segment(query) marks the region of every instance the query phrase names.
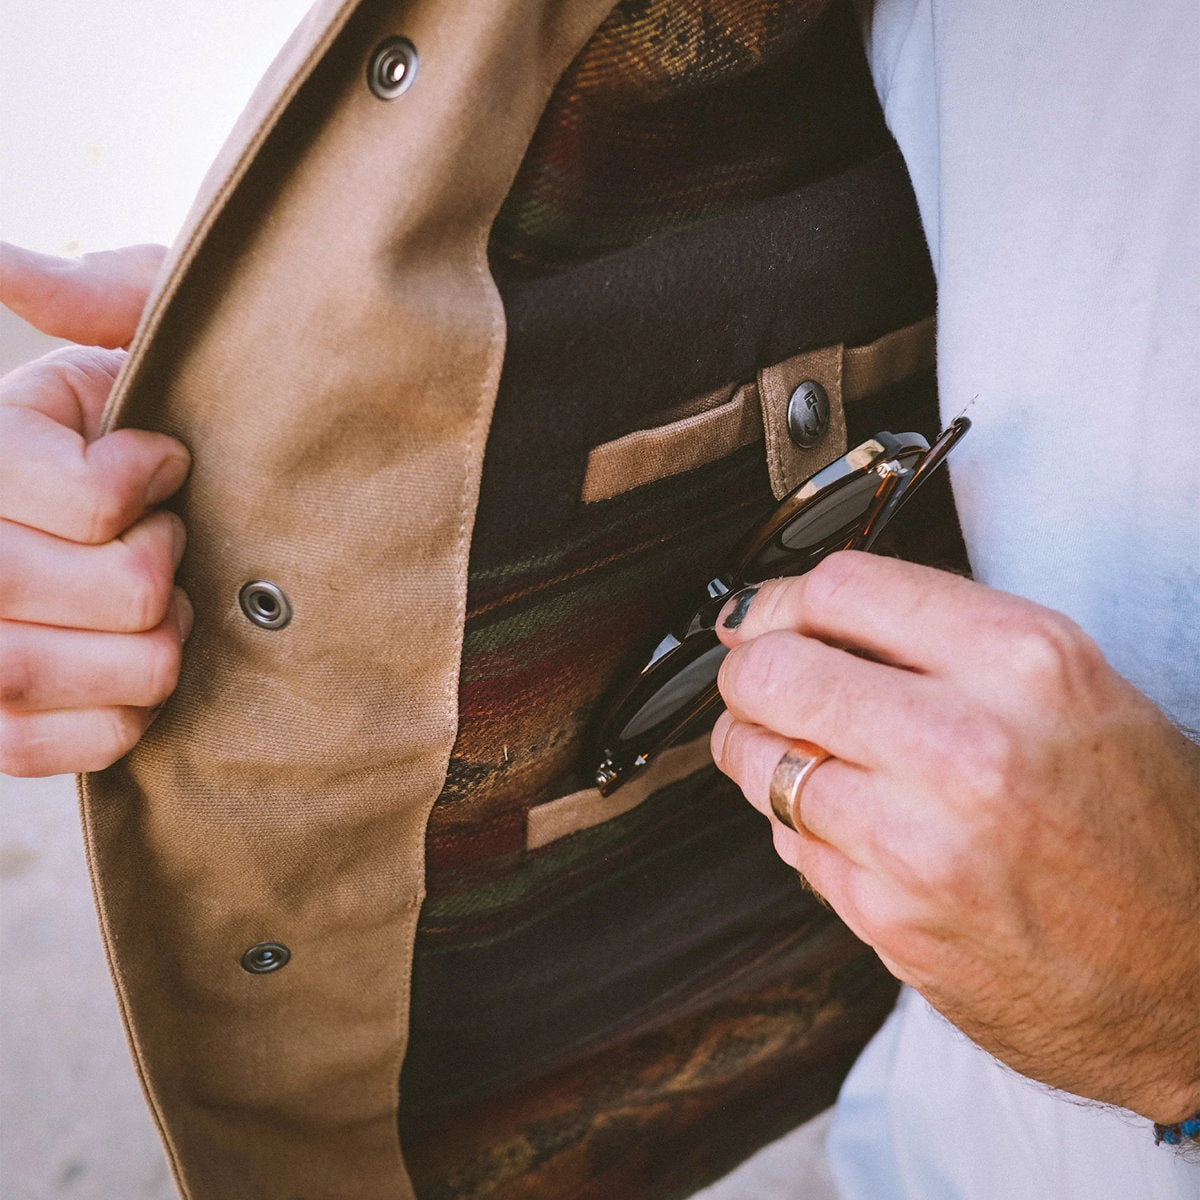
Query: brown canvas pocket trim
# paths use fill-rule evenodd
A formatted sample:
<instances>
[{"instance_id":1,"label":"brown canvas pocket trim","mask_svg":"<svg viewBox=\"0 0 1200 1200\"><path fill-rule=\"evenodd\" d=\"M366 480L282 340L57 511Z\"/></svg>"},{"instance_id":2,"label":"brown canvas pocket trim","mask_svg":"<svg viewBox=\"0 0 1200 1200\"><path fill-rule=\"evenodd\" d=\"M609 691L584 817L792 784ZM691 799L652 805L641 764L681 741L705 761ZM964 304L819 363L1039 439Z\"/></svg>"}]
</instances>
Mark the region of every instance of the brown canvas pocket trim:
<instances>
[{"instance_id":1,"label":"brown canvas pocket trim","mask_svg":"<svg viewBox=\"0 0 1200 1200\"><path fill-rule=\"evenodd\" d=\"M765 457L772 493L776 499L782 499L800 484L846 451L847 441L843 388L843 346L836 345L792 357L758 372L757 389L765 447ZM798 387L807 381L820 384L828 399L828 415L826 427L815 445L799 447L789 433L789 411L791 398Z\"/></svg>"},{"instance_id":2,"label":"brown canvas pocket trim","mask_svg":"<svg viewBox=\"0 0 1200 1200\"><path fill-rule=\"evenodd\" d=\"M666 750L627 784L608 797L603 797L595 787L571 793L531 808L527 814L526 833L526 850L535 850L574 833L588 829L633 810L656 791L712 764L709 735L694 740Z\"/></svg>"},{"instance_id":3,"label":"brown canvas pocket trim","mask_svg":"<svg viewBox=\"0 0 1200 1200\"><path fill-rule=\"evenodd\" d=\"M640 486L708 464L762 438L762 424L758 409L756 384L748 383L731 390L730 398L707 410L654 428L639 430L590 450L581 496L584 503L603 501Z\"/></svg>"},{"instance_id":4,"label":"brown canvas pocket trim","mask_svg":"<svg viewBox=\"0 0 1200 1200\"><path fill-rule=\"evenodd\" d=\"M841 409L934 365L936 324L931 316L860 347L831 346L798 355L763 369L754 381L707 394L703 400L713 406L670 423L636 431L591 449L580 497L584 503L599 503L646 484L704 466L764 438L764 423L775 435L767 437L773 489L780 496L842 450L824 441L808 455L789 454L778 431L780 414L786 412L786 398L779 404L787 380L816 379L829 393L836 424L841 424Z\"/></svg>"},{"instance_id":5,"label":"brown canvas pocket trim","mask_svg":"<svg viewBox=\"0 0 1200 1200\"><path fill-rule=\"evenodd\" d=\"M894 331L865 346L845 348L843 358L843 398L846 403L853 403L935 366L936 353L936 320L931 316L921 321Z\"/></svg>"}]
</instances>

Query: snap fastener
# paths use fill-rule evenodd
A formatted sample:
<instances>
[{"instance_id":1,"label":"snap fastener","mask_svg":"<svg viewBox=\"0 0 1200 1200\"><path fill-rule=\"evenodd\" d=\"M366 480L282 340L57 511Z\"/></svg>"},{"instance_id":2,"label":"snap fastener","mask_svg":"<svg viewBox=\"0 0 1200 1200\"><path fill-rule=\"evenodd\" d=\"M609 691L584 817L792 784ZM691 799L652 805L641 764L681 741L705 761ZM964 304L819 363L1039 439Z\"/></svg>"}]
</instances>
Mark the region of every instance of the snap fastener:
<instances>
[{"instance_id":1,"label":"snap fastener","mask_svg":"<svg viewBox=\"0 0 1200 1200\"><path fill-rule=\"evenodd\" d=\"M367 70L368 85L375 96L384 100L394 99L410 88L415 80L419 61L415 46L407 38L393 37L382 42L371 55Z\"/></svg>"},{"instance_id":2,"label":"snap fastener","mask_svg":"<svg viewBox=\"0 0 1200 1200\"><path fill-rule=\"evenodd\" d=\"M287 947L279 943L271 942L262 942L248 949L241 958L241 967L249 973L258 974L270 973L284 967L290 959L291 953Z\"/></svg>"},{"instance_id":3,"label":"snap fastener","mask_svg":"<svg viewBox=\"0 0 1200 1200\"><path fill-rule=\"evenodd\" d=\"M787 424L790 437L797 446L804 449L810 448L817 443L829 425L830 417L830 406L827 393L820 384L812 380L805 380L796 387L789 401L787 412Z\"/></svg>"},{"instance_id":4,"label":"snap fastener","mask_svg":"<svg viewBox=\"0 0 1200 1200\"><path fill-rule=\"evenodd\" d=\"M239 602L245 616L254 624L265 629L277 630L287 625L292 617L291 605L283 591L276 585L267 581L257 580L246 583L239 592Z\"/></svg>"}]
</instances>

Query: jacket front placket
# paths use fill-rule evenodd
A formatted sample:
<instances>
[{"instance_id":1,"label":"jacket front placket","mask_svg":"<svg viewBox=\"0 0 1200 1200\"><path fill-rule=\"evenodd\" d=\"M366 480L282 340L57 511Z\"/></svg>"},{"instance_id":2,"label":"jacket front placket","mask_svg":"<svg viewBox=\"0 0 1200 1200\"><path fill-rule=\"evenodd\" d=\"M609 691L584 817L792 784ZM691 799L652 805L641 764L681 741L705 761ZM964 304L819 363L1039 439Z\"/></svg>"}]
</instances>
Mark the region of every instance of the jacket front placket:
<instances>
[{"instance_id":1,"label":"jacket front placket","mask_svg":"<svg viewBox=\"0 0 1200 1200\"><path fill-rule=\"evenodd\" d=\"M424 833L455 736L468 551L483 452L505 344L504 315L485 261L488 232L555 81L611 6L611 0L501 0L473 6L421 0L410 3L320 4L280 57L213 171L175 248L111 403L107 423L165 430L190 446L194 467L178 506L190 533L180 578L197 611L178 690L138 748L112 769L80 779L86 838L101 925L137 1068L182 1194L192 1200L396 1200L411 1193L396 1134L398 1079L405 1049L413 932L423 893ZM390 98L368 85L375 52L400 37L410 84Z\"/></svg>"}]
</instances>

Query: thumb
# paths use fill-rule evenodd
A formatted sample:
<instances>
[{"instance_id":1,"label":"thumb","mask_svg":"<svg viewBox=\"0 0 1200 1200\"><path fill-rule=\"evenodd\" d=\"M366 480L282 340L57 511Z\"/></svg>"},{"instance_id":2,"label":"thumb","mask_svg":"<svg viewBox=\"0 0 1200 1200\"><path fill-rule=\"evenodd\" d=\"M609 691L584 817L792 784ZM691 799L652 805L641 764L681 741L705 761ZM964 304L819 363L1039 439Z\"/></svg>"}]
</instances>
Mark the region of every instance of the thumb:
<instances>
[{"instance_id":1,"label":"thumb","mask_svg":"<svg viewBox=\"0 0 1200 1200\"><path fill-rule=\"evenodd\" d=\"M146 244L84 255L77 259L59 258L0 242L0 302L43 332L79 343L113 348L127 345L133 336L166 250L163 246Z\"/></svg>"}]
</instances>

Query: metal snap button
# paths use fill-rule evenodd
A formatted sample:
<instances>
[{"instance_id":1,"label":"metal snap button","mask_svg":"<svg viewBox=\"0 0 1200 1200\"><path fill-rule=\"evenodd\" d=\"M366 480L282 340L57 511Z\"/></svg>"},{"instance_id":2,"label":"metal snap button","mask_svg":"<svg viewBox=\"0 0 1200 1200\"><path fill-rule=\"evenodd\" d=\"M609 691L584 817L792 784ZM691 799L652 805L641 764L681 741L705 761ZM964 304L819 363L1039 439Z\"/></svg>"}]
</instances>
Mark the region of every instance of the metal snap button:
<instances>
[{"instance_id":1,"label":"metal snap button","mask_svg":"<svg viewBox=\"0 0 1200 1200\"><path fill-rule=\"evenodd\" d=\"M270 973L284 967L290 959L291 953L287 947L279 943L271 942L262 942L248 949L241 958L241 967L249 973L258 974Z\"/></svg>"},{"instance_id":2,"label":"metal snap button","mask_svg":"<svg viewBox=\"0 0 1200 1200\"><path fill-rule=\"evenodd\" d=\"M267 581L257 580L246 583L239 592L239 602L244 614L252 623L266 629L277 630L287 625L292 617L292 608L284 592L276 585Z\"/></svg>"},{"instance_id":3,"label":"metal snap button","mask_svg":"<svg viewBox=\"0 0 1200 1200\"><path fill-rule=\"evenodd\" d=\"M416 48L407 38L393 37L382 42L372 54L367 67L367 79L369 87L375 96L384 100L394 99L410 88L415 80L419 64Z\"/></svg>"},{"instance_id":4,"label":"metal snap button","mask_svg":"<svg viewBox=\"0 0 1200 1200\"><path fill-rule=\"evenodd\" d=\"M820 384L812 380L805 380L798 385L790 398L787 411L787 424L790 437L797 446L804 449L810 448L818 442L828 426L830 418L830 406L827 393Z\"/></svg>"}]
</instances>

